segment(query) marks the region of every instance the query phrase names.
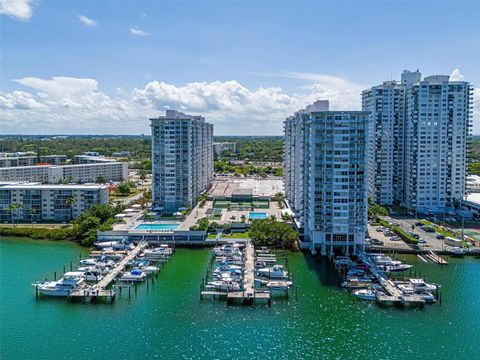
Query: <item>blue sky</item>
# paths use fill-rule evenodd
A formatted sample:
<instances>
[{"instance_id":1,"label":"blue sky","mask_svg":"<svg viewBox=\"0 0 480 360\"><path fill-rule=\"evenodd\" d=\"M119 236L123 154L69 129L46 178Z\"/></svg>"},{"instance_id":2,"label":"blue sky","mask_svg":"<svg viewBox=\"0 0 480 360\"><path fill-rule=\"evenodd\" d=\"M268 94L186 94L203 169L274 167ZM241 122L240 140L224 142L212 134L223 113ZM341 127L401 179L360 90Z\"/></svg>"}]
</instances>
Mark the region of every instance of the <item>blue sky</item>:
<instances>
[{"instance_id":1,"label":"blue sky","mask_svg":"<svg viewBox=\"0 0 480 360\"><path fill-rule=\"evenodd\" d=\"M387 80L398 79L403 69L420 70L423 75L455 73L476 86L475 132L479 133L480 95L480 2L228 2L54 1L0 0L1 58L0 98L2 133L149 133L148 118L160 114L167 107L202 115L215 124L215 134L281 134L283 117L319 98L328 98L335 109L360 109L360 90Z\"/></svg>"}]
</instances>

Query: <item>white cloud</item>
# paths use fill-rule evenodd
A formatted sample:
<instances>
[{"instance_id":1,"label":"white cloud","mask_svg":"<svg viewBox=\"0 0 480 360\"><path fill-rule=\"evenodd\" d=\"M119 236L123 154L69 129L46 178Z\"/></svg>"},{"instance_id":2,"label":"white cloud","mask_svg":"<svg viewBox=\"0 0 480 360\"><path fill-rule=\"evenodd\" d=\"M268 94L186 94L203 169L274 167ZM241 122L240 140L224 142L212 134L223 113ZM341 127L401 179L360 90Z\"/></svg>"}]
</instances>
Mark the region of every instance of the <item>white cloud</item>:
<instances>
[{"instance_id":1,"label":"white cloud","mask_svg":"<svg viewBox=\"0 0 480 360\"><path fill-rule=\"evenodd\" d=\"M150 34L142 30L141 30L138 26L134 28L130 28L130 32L134 35L141 36L150 36Z\"/></svg>"},{"instance_id":2,"label":"white cloud","mask_svg":"<svg viewBox=\"0 0 480 360\"><path fill-rule=\"evenodd\" d=\"M78 15L79 20L85 25L90 27L95 26L97 25L97 21L93 19L89 18L86 16L82 15Z\"/></svg>"},{"instance_id":3,"label":"white cloud","mask_svg":"<svg viewBox=\"0 0 480 360\"><path fill-rule=\"evenodd\" d=\"M15 19L26 21L30 19L33 13L32 8L32 0L0 0L0 14L3 14Z\"/></svg>"},{"instance_id":4,"label":"white cloud","mask_svg":"<svg viewBox=\"0 0 480 360\"><path fill-rule=\"evenodd\" d=\"M452 72L450 76L450 81L464 81L464 76L457 67Z\"/></svg>"},{"instance_id":5,"label":"white cloud","mask_svg":"<svg viewBox=\"0 0 480 360\"><path fill-rule=\"evenodd\" d=\"M148 118L163 114L166 108L178 109L185 112L205 116L208 121L214 123L216 134L246 135L281 134L285 117L319 99L330 99L332 109L343 110L354 110L360 108L360 94L364 87L343 78L323 75L292 73L288 75L311 79L311 83L296 93L288 93L278 87L248 88L237 81L194 82L181 85L177 85L159 81L150 81L143 86L132 90L118 89L109 96L100 90L96 79L59 76L48 79L29 77L13 80L30 89L5 93L0 93L2 133L82 133L86 134L117 133L150 133ZM480 118L480 87L474 90L474 117L477 122ZM474 133L480 133L480 123L474 126Z\"/></svg>"}]
</instances>

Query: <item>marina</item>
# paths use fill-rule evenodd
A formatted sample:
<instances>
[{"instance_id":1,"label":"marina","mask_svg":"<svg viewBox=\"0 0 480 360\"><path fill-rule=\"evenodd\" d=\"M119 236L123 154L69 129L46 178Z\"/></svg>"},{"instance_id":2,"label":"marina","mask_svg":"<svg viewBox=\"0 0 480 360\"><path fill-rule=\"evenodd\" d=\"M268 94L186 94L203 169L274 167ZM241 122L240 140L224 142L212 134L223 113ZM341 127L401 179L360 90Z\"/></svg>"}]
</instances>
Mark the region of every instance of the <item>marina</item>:
<instances>
[{"instance_id":1,"label":"marina","mask_svg":"<svg viewBox=\"0 0 480 360\"><path fill-rule=\"evenodd\" d=\"M169 359L214 357L257 358L287 353L293 358L309 352L313 358L333 358L348 359L354 350L358 358L425 359L425 348L434 359L473 359L477 356L480 310L478 299L480 261L472 257L448 258L450 264L444 267L424 263L414 255L398 255L395 259L414 266L417 276L441 285L442 301L433 306L406 311L398 307L380 308L373 302L359 302L338 286L340 281L335 270L327 260L302 253L287 252L282 262L288 259L288 270L295 274L294 283L298 291L298 299L291 295L288 299L272 297L272 306L223 306L217 301L199 301L199 285L204 277L204 270L211 260L211 248L176 248L173 258L162 269L154 283L143 282L132 288L130 298L126 288L117 291L113 304L74 304L58 299L35 301L30 284L57 271L60 275L63 266L82 253L82 258L88 258L90 253L72 243L3 238L0 242L2 275L8 269L22 268L0 278L2 289L0 299L2 303L0 335L3 359L29 359L33 353L37 359L51 359L53 351L56 358L71 358L72 354L93 359L103 359L124 354L140 354L144 357ZM75 340L65 347L65 337L58 336L58 329L71 329ZM136 333L135 341L122 341L133 337L131 333ZM388 350L378 344L389 343ZM407 354L402 354L402 349L409 349ZM102 336L93 336L98 331Z\"/></svg>"},{"instance_id":2,"label":"marina","mask_svg":"<svg viewBox=\"0 0 480 360\"><path fill-rule=\"evenodd\" d=\"M205 276L200 285L200 299L208 298L224 300L228 302L240 302L244 304L255 304L260 301L271 305L272 296L280 294L288 297L288 293L293 285L288 272L284 270L284 265L277 264L278 260L275 252L266 248L255 249L251 241L229 243L213 248L212 253L211 268L207 270Z\"/></svg>"},{"instance_id":3,"label":"marina","mask_svg":"<svg viewBox=\"0 0 480 360\"><path fill-rule=\"evenodd\" d=\"M148 281L148 276L159 272L160 268L156 266L150 266L150 262L158 262L162 264L169 259L174 250L166 245L161 245L152 249L147 248L149 243L142 241L136 245L130 244L123 246L129 250L115 251L116 242L107 244L99 243L95 245L103 250L99 251L90 251L90 258L80 259L78 268L74 271L71 261L69 273L64 271L63 277L56 281L56 271L53 280L33 283L37 300L40 295L48 297L66 297L70 301L81 299L85 302L114 302L117 290L121 292L122 288L127 288L130 296L130 287L139 282Z\"/></svg>"},{"instance_id":4,"label":"marina","mask_svg":"<svg viewBox=\"0 0 480 360\"><path fill-rule=\"evenodd\" d=\"M407 278L403 276L399 278L392 277L391 274L398 271L391 271L392 268L399 269L398 273L403 273L412 269L411 265L404 264L400 261L379 253L361 253L358 257L357 261L352 261L345 257L340 257L335 260L335 266L343 275L345 279L342 286L353 292L354 297L362 300L373 301L383 306L422 307L427 303L435 303L439 297L439 286L432 284L428 284L423 278Z\"/></svg>"}]
</instances>

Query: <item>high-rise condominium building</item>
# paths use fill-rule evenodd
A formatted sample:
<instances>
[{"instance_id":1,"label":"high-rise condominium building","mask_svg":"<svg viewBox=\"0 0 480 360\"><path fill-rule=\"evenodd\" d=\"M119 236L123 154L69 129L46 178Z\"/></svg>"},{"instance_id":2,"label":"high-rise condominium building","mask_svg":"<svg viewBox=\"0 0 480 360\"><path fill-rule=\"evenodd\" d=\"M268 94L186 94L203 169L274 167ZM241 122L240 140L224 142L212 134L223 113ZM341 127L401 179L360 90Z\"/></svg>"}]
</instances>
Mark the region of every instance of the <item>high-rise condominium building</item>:
<instances>
[{"instance_id":1,"label":"high-rise condominium building","mask_svg":"<svg viewBox=\"0 0 480 360\"><path fill-rule=\"evenodd\" d=\"M308 244L313 252L319 248L323 254L332 253L338 248L347 253L355 252L363 248L367 223L367 131L368 113L357 111L329 111L328 101L318 101L304 109L300 110L285 120L285 180L286 198L295 215L295 221L303 234L304 242Z\"/></svg>"},{"instance_id":2,"label":"high-rise condominium building","mask_svg":"<svg viewBox=\"0 0 480 360\"><path fill-rule=\"evenodd\" d=\"M173 110L166 110L166 115L151 119L152 139L152 168L153 182L152 191L154 210L172 214L182 208L193 207L199 195L210 187L213 177L213 125L205 122L204 117L189 115Z\"/></svg>"},{"instance_id":3,"label":"high-rise condominium building","mask_svg":"<svg viewBox=\"0 0 480 360\"><path fill-rule=\"evenodd\" d=\"M371 112L369 124L370 131L369 152L369 194L374 201L383 204L397 203L420 212L429 212L440 213L453 210L464 195L467 166L467 152L470 134L472 115L472 88L468 82L460 81L450 81L449 76L432 76L421 79L421 73L405 71L402 75L401 82L389 81L363 92L363 110Z\"/></svg>"}]
</instances>

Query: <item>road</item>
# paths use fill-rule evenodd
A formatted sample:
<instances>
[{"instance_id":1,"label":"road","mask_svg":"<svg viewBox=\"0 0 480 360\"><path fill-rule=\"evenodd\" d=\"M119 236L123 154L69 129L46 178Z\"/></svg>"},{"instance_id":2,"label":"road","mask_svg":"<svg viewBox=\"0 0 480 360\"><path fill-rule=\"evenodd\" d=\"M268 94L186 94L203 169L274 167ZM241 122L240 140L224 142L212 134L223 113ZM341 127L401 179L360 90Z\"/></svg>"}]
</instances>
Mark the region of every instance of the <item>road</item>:
<instances>
[{"instance_id":1,"label":"road","mask_svg":"<svg viewBox=\"0 0 480 360\"><path fill-rule=\"evenodd\" d=\"M435 237L439 234L435 232L431 233L426 232L417 226L411 227L419 220L412 217L401 215L395 215L391 216L385 216L381 218L388 222L395 222L400 224L400 228L407 232L412 232L418 235L427 242L423 244L419 243L419 247L422 248L436 250L443 249L444 245L442 239L438 239ZM381 233L376 231L375 228L369 225L369 232L371 237L384 241L386 246L393 244L398 247L400 243L403 243L403 241L392 241Z\"/></svg>"}]
</instances>

